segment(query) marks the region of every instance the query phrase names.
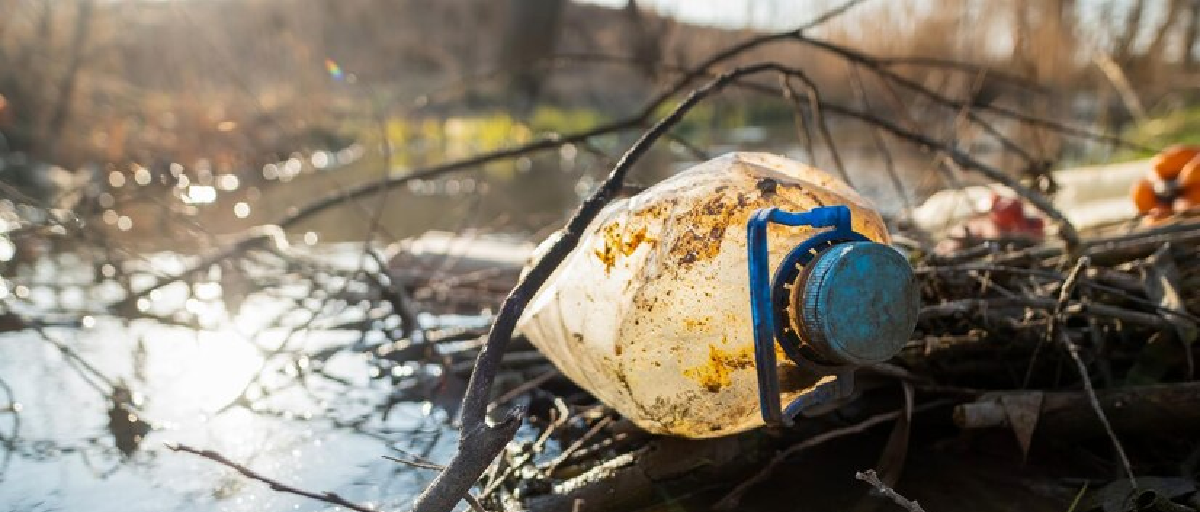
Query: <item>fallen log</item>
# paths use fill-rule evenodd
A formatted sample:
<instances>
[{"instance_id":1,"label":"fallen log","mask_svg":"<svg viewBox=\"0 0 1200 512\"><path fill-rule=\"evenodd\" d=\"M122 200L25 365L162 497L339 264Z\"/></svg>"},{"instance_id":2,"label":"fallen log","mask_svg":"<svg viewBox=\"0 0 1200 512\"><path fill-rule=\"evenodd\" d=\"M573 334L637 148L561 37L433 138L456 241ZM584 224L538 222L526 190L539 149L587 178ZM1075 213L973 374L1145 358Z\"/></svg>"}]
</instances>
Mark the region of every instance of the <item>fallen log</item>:
<instances>
[{"instance_id":1,"label":"fallen log","mask_svg":"<svg viewBox=\"0 0 1200 512\"><path fill-rule=\"evenodd\" d=\"M1102 436L1106 433L1084 391L1057 392L1018 391L986 394L974 402L958 405L954 412L955 423L962 429L976 429L1010 427L1023 420L1013 417L1017 413L1030 413L1036 425L1036 436L1042 438L1057 438L1066 434L1073 438ZM1196 432L1200 427L1200 382L1181 383L1099 390L1097 396L1115 431L1122 433ZM1015 404L1037 404L1040 400L1040 406L1012 405ZM1028 411L1018 410L1033 407Z\"/></svg>"}]
</instances>

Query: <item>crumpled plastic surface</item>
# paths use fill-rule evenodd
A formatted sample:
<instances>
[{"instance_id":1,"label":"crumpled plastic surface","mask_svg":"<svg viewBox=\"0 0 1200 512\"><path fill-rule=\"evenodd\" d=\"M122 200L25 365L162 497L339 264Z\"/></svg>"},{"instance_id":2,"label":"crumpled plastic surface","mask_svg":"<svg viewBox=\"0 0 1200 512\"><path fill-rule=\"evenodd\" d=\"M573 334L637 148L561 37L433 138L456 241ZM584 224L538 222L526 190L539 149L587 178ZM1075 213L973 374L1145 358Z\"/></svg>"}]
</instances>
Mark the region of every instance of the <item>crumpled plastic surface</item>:
<instances>
[{"instance_id":1,"label":"crumpled plastic surface","mask_svg":"<svg viewBox=\"0 0 1200 512\"><path fill-rule=\"evenodd\" d=\"M851 207L854 230L881 244L890 242L883 220L867 201L843 182L823 172L785 158L765 153L731 153L688 169L635 196L609 204L588 227L580 243L533 299L517 327L568 377L644 429L654 433L699 438L723 436L761 426L746 272L746 220L755 210L772 206L797 212L820 206L845 205ZM816 232L813 228L772 225L768 234L772 270L789 250ZM784 404L811 384L780 351L778 362Z\"/></svg>"}]
</instances>

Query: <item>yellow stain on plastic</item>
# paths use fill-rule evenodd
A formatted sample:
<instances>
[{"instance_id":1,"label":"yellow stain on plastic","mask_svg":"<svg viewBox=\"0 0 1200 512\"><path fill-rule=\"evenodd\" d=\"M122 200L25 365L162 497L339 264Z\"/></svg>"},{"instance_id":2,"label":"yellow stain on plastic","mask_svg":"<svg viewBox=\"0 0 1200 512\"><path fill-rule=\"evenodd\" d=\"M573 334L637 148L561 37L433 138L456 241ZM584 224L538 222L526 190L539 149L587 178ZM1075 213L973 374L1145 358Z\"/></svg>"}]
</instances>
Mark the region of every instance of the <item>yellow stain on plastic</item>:
<instances>
[{"instance_id":1,"label":"yellow stain on plastic","mask_svg":"<svg viewBox=\"0 0 1200 512\"><path fill-rule=\"evenodd\" d=\"M623 232L621 224L612 224L604 231L602 239L602 246L594 251L595 256L605 265L606 274L615 265L618 255L629 256L643 243L656 243L655 239L647 236L647 226L642 226L631 234Z\"/></svg>"},{"instance_id":2,"label":"yellow stain on plastic","mask_svg":"<svg viewBox=\"0 0 1200 512\"><path fill-rule=\"evenodd\" d=\"M709 392L716 392L732 384L732 371L753 367L754 363L753 347L746 347L733 351L724 351L710 343L707 361L699 366L684 370L684 375L696 381Z\"/></svg>"}]
</instances>

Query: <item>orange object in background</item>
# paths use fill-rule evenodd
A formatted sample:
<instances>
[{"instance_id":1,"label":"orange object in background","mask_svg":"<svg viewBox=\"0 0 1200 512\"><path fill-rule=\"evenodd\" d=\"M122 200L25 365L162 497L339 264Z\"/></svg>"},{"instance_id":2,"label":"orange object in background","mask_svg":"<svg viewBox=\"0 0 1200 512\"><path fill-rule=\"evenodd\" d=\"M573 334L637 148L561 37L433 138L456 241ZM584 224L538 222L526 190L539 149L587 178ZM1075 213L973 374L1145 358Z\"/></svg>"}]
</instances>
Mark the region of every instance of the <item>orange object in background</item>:
<instances>
[{"instance_id":1,"label":"orange object in background","mask_svg":"<svg viewBox=\"0 0 1200 512\"><path fill-rule=\"evenodd\" d=\"M1189 161L1182 169L1176 180L1180 187L1186 189L1200 185L1200 153Z\"/></svg>"},{"instance_id":2,"label":"orange object in background","mask_svg":"<svg viewBox=\"0 0 1200 512\"><path fill-rule=\"evenodd\" d=\"M1131 191L1131 195L1138 212L1143 215L1147 214L1153 209L1160 206L1160 202L1156 194L1152 181L1148 178L1141 178L1134 183Z\"/></svg>"},{"instance_id":3,"label":"orange object in background","mask_svg":"<svg viewBox=\"0 0 1200 512\"><path fill-rule=\"evenodd\" d=\"M1173 206L1175 211L1179 212L1191 210L1200 207L1200 184L1194 183L1186 186L1180 178L1180 190ZM1200 165L1192 166L1196 171L1191 174L1200 175ZM1196 163L1200 163L1200 158L1192 160Z\"/></svg>"},{"instance_id":4,"label":"orange object in background","mask_svg":"<svg viewBox=\"0 0 1200 512\"><path fill-rule=\"evenodd\" d=\"M1177 145L1166 148L1154 157L1151 161L1152 168L1155 175L1162 180L1172 180L1177 178L1188 163L1200 154L1200 146L1191 146Z\"/></svg>"},{"instance_id":5,"label":"orange object in background","mask_svg":"<svg viewBox=\"0 0 1200 512\"><path fill-rule=\"evenodd\" d=\"M1151 167L1146 177L1137 180L1131 188L1131 197L1139 213L1145 216L1144 220L1145 224L1157 224L1167 220L1177 213L1200 208L1200 146L1175 145L1165 149L1150 160Z\"/></svg>"}]
</instances>

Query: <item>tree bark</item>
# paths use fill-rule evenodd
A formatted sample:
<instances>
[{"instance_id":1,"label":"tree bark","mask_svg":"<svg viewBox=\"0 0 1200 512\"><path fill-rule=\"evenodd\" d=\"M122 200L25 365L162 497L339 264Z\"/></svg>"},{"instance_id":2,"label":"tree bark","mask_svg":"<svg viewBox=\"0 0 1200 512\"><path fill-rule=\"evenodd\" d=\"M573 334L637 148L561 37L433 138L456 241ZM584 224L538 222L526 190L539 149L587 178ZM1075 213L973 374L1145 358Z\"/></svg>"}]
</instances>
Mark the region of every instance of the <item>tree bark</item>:
<instances>
[{"instance_id":1,"label":"tree bark","mask_svg":"<svg viewBox=\"0 0 1200 512\"><path fill-rule=\"evenodd\" d=\"M1200 381L1186 383L1128 387L1098 391L1098 399L1117 433L1131 433L1194 432L1200 428ZM1051 439L1105 436L1105 432L1085 392L1046 392L1038 414L1035 439ZM999 398L1006 393L997 393L984 396L975 402L958 406L955 411L955 421L960 427L969 429L1003 427L1008 426L1008 419ZM1035 392L1014 392L1007 395L1028 395Z\"/></svg>"}]
</instances>

